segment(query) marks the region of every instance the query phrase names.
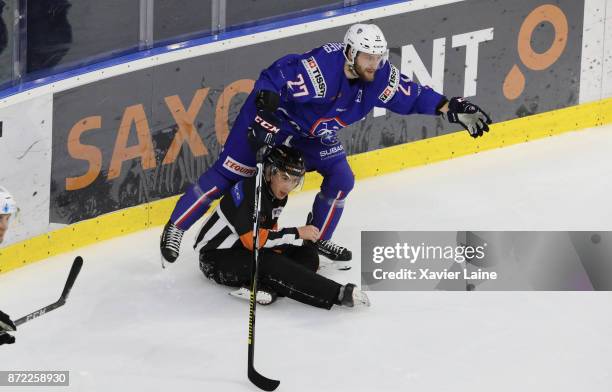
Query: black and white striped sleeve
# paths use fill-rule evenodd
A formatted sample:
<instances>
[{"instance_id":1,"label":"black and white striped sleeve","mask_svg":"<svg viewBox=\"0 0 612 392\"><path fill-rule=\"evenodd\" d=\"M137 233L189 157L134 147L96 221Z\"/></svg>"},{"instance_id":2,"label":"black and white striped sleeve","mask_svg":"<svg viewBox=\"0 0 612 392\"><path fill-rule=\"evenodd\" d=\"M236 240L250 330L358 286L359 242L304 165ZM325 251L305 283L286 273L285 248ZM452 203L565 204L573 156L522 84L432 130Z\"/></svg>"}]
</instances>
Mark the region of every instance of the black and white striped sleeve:
<instances>
[{"instance_id":1,"label":"black and white striped sleeve","mask_svg":"<svg viewBox=\"0 0 612 392\"><path fill-rule=\"evenodd\" d=\"M296 227L292 227L290 228L283 228L279 230L269 230L267 238L263 246L265 248L274 248L279 246L288 245L292 245L299 246L303 245L303 240L299 238L299 233Z\"/></svg>"}]
</instances>

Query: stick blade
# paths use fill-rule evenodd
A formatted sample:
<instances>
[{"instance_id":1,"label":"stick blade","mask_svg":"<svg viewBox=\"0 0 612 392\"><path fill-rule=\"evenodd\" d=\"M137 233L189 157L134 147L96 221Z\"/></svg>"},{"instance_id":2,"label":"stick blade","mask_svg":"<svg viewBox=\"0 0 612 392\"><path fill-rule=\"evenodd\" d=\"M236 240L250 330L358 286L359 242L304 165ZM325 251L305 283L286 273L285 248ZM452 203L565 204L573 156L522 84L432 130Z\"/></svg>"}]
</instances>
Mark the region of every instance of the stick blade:
<instances>
[{"instance_id":1,"label":"stick blade","mask_svg":"<svg viewBox=\"0 0 612 392\"><path fill-rule=\"evenodd\" d=\"M265 391L273 391L280 385L280 381L267 378L256 371L253 367L249 367L248 376L249 380L256 386L261 389Z\"/></svg>"},{"instance_id":2,"label":"stick blade","mask_svg":"<svg viewBox=\"0 0 612 392\"><path fill-rule=\"evenodd\" d=\"M83 263L83 259L81 256L77 256L74 261L69 273L66 283L60 298L60 301L64 301L66 300L79 273L82 267Z\"/></svg>"}]
</instances>

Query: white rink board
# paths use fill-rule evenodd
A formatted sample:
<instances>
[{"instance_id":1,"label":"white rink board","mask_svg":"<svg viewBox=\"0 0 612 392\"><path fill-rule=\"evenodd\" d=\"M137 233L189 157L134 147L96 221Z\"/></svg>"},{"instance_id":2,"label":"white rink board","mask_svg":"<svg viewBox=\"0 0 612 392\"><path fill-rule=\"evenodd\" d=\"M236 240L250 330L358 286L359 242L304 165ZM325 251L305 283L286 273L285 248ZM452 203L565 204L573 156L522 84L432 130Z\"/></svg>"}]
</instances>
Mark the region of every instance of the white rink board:
<instances>
[{"instance_id":1,"label":"white rink board","mask_svg":"<svg viewBox=\"0 0 612 392\"><path fill-rule=\"evenodd\" d=\"M3 131L0 140L0 185L6 187L16 200L20 211L16 218L11 221L10 227L2 246L38 235L49 231L49 202L51 159L52 125L52 97L49 93L33 99L0 109L0 118L3 123Z\"/></svg>"},{"instance_id":2,"label":"white rink board","mask_svg":"<svg viewBox=\"0 0 612 392\"><path fill-rule=\"evenodd\" d=\"M605 30L605 42L603 68L603 70L602 97L612 97L612 0L607 0L607 5L605 14L606 18L604 23L606 27Z\"/></svg>"},{"instance_id":3,"label":"white rink board","mask_svg":"<svg viewBox=\"0 0 612 392\"><path fill-rule=\"evenodd\" d=\"M612 27L612 0L585 0L581 68L580 88L579 103L585 103L612 97Z\"/></svg>"}]
</instances>

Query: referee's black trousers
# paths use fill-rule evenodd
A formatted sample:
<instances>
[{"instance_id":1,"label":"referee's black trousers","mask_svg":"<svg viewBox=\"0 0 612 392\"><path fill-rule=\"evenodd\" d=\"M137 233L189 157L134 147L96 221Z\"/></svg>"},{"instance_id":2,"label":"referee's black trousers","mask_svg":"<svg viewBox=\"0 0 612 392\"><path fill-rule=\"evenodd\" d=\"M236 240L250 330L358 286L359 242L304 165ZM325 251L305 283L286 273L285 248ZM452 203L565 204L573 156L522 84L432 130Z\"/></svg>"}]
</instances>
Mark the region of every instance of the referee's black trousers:
<instances>
[{"instance_id":1,"label":"referee's black trousers","mask_svg":"<svg viewBox=\"0 0 612 392\"><path fill-rule=\"evenodd\" d=\"M322 308L329 309L335 304L339 304L338 297L341 285L334 281L317 274L319 263L318 253L315 246L309 242L302 246L289 246L280 253L267 249L260 250L259 273L258 285L262 288L268 288L274 291L280 296L285 296L306 304ZM253 256L252 252L246 249L215 249L213 250L203 250L200 255L200 267L206 276L220 284L235 287L248 287L250 283L250 270Z\"/></svg>"}]
</instances>

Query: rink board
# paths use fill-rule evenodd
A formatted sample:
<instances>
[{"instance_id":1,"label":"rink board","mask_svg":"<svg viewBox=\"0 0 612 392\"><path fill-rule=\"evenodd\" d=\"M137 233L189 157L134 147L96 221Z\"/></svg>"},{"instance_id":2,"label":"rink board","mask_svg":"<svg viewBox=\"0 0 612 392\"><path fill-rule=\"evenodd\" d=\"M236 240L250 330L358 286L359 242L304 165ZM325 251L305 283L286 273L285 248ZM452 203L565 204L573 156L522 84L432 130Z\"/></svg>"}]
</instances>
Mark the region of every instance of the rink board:
<instances>
[{"instance_id":1,"label":"rink board","mask_svg":"<svg viewBox=\"0 0 612 392\"><path fill-rule=\"evenodd\" d=\"M356 21L375 19L387 34L391 48L391 60L402 72L451 96L466 95L485 106L497 122L487 136L476 140L437 119L421 116L403 117L377 109L365 120L341 131L339 135L350 155L349 160L358 179L611 122L612 103L609 99L610 62L604 61L612 42L596 7L611 7L612 1L595 0L584 2L562 1L555 5L559 12L550 8L536 12L546 2L533 0L517 1L501 16L498 9L479 0L404 3L208 44L122 65L35 89L0 101L0 113L5 121L3 141L11 141L1 161L4 167L16 167L16 172L2 175L0 182L14 190L23 212L12 228L19 242L0 249L0 273L43 258L120 235L163 224L182 190L214 161L231 124L260 69L292 47L292 52L304 51L336 37L340 39L347 25ZM200 137L206 152L198 156L184 143L171 163L164 163L178 126L172 111L182 107L187 111L193 104L197 111L190 124ZM139 137L151 137L155 158L144 165L143 158L130 159L110 168L120 130L128 131L127 146L139 143ZM100 150L99 174L89 185L83 178L92 167L87 160L75 158L74 134L80 132L79 142ZM524 56L529 47L519 42L521 28L538 17L553 20L533 29L530 44L533 54L548 53L547 57L534 60ZM525 85L506 82L515 64L525 77ZM316 189L320 183L319 175L308 175L304 189ZM476 26L467 17L478 4L483 16ZM249 68L233 60L238 56L249 59ZM567 35L563 34L563 18L568 22ZM469 45L470 33L480 42ZM68 178L79 179L68 189ZM555 44L563 38L565 45Z\"/></svg>"}]
</instances>

